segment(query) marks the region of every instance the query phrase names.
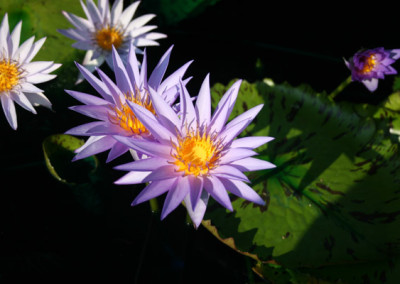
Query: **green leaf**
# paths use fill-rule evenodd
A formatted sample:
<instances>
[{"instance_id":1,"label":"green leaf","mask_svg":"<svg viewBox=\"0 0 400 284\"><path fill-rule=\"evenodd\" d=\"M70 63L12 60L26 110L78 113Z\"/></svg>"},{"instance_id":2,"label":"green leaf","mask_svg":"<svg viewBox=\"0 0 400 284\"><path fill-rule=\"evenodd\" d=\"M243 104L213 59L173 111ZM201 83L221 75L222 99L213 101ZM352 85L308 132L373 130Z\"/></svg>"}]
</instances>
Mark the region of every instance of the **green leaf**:
<instances>
[{"instance_id":1,"label":"green leaf","mask_svg":"<svg viewBox=\"0 0 400 284\"><path fill-rule=\"evenodd\" d=\"M84 159L72 162L72 158L75 156L74 151L85 143L81 140L72 136L64 134L55 134L57 135L52 135L46 138L43 143L43 149L46 165L51 174L58 180L64 183L73 185L74 184L81 184L90 182L92 178L91 176L96 172L98 161L94 156Z\"/></svg>"},{"instance_id":2,"label":"green leaf","mask_svg":"<svg viewBox=\"0 0 400 284\"><path fill-rule=\"evenodd\" d=\"M400 91L400 78L398 75L396 78L395 76L393 87L393 91Z\"/></svg>"},{"instance_id":3,"label":"green leaf","mask_svg":"<svg viewBox=\"0 0 400 284\"><path fill-rule=\"evenodd\" d=\"M274 261L278 264L290 269L316 271L329 266L341 267L342 274L335 279L354 280L351 271L352 265L382 263L400 252L400 178L399 142L388 135L388 116L375 117L360 113L360 108L347 103L336 104L324 94L317 94L307 87L296 88L286 85L268 85L263 82L250 83L243 81L231 118L258 104L265 105L254 122L243 132L242 136L273 136L275 140L257 149L261 158L276 164L276 169L248 173L252 186L267 203L263 207L231 196L234 212L229 212L214 202L210 203L203 225L221 240L233 248L262 262ZM371 265L365 265L365 269L358 276L366 275L372 279L374 273L391 273L391 267L382 265L371 269ZM227 87L217 83L212 90L214 106L233 81Z\"/></svg>"}]
</instances>

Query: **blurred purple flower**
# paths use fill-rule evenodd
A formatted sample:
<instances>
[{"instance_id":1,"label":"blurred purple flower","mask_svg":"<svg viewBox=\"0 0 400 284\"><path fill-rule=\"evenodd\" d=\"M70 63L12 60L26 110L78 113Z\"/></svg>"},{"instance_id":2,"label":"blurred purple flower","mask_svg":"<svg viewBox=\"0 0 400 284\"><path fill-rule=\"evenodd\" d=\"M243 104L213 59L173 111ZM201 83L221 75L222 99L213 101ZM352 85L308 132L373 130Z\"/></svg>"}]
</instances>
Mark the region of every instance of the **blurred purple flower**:
<instances>
[{"instance_id":1,"label":"blurred purple flower","mask_svg":"<svg viewBox=\"0 0 400 284\"><path fill-rule=\"evenodd\" d=\"M352 81L360 81L372 92L376 90L378 85L378 79L384 79L384 75L388 75L397 74L397 71L391 66L400 56L400 49L385 50L382 46L374 49L362 50L356 53L349 61L344 60L346 65L351 71L351 75Z\"/></svg>"},{"instance_id":2,"label":"blurred purple flower","mask_svg":"<svg viewBox=\"0 0 400 284\"><path fill-rule=\"evenodd\" d=\"M118 180L115 184L131 184L148 183L144 190L140 193L132 203L133 206L168 192L164 204L161 215L162 220L183 201L196 228L200 225L204 215L210 195L218 202L229 210L233 210L231 202L227 191L257 204L264 205L264 201L251 187L246 184L250 180L242 172L269 169L276 166L266 161L253 158L257 153L252 150L270 141L273 137L248 137L235 139L252 121L264 105L259 105L238 116L226 124L236 101L241 81L234 83L221 99L213 115L211 115L211 98L209 82L209 76L206 75L194 106L185 86L181 82L180 92L181 112L178 114L154 92L150 89L150 94L156 115L141 106L130 104L134 113L146 127L155 137L154 141L133 140L128 137L115 137L120 141L140 152L146 154L148 158L117 166L116 169L130 171Z\"/></svg>"},{"instance_id":3,"label":"blurred purple flower","mask_svg":"<svg viewBox=\"0 0 400 284\"><path fill-rule=\"evenodd\" d=\"M0 28L0 96L2 107L8 122L13 129L17 130L17 116L14 102L30 112L36 114L35 106L41 105L51 109L51 104L41 89L37 88L34 84L46 82L57 76L49 73L59 68L62 64L56 64L52 61L41 61L31 62L45 42L45 37L35 42L34 41L34 35L19 46L22 23L22 20L18 23L10 34L7 14L4 15Z\"/></svg>"},{"instance_id":4,"label":"blurred purple flower","mask_svg":"<svg viewBox=\"0 0 400 284\"><path fill-rule=\"evenodd\" d=\"M168 65L172 46L164 54L147 80L147 59L145 50L141 70L135 54L135 48L133 45L129 52L128 61L125 66L117 51L113 48L113 66L116 84L103 72L97 69L100 80L88 70L79 64L77 66L84 77L103 98L76 91L66 90L66 92L76 99L85 104L69 108L75 111L99 120L81 125L68 130L66 134L82 136L90 136L84 145L76 150L75 161L111 149L107 159L107 163L128 151L129 147L115 139L116 136L125 136L131 139L154 139L149 131L136 117L132 111L130 105L141 105L150 112L154 113L153 104L149 95L149 90L154 90L163 101L169 106L174 103L178 95L179 79L183 76L191 62L186 63L163 81L162 80Z\"/></svg>"}]
</instances>

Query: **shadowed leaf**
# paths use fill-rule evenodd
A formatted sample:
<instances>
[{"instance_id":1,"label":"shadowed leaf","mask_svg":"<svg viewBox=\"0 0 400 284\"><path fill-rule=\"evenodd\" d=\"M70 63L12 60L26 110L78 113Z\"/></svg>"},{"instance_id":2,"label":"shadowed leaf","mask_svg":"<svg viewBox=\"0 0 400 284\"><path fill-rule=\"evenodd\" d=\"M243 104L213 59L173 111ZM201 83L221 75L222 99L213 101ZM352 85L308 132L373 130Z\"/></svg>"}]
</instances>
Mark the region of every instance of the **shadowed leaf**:
<instances>
[{"instance_id":1,"label":"shadowed leaf","mask_svg":"<svg viewBox=\"0 0 400 284\"><path fill-rule=\"evenodd\" d=\"M269 86L262 82L251 83L243 82L231 118L261 103L265 105L255 120L241 135L246 136L273 136L275 140L257 149L261 158L277 165L275 169L248 173L251 185L266 202L265 206L256 205L231 195L235 211L231 213L211 201L203 224L220 239L233 248L262 262L274 261L286 268L312 273L329 266L341 267L342 274L334 276L343 280L354 280L351 270L352 265L368 264L357 277L358 282L364 274L372 278L371 264L379 263L374 273L392 273L392 268L381 264L400 252L399 232L400 218L400 158L397 140L390 137L387 126L392 118L386 114L375 115L380 109L364 110L364 115L359 114L363 108L345 103L336 104L324 94L317 94L307 87L296 88L286 85ZM213 88L214 105L232 83L227 86L216 84Z\"/></svg>"},{"instance_id":2,"label":"shadowed leaf","mask_svg":"<svg viewBox=\"0 0 400 284\"><path fill-rule=\"evenodd\" d=\"M85 183L90 181L90 177L95 171L97 167L97 160L95 157L91 157L73 162L71 160L75 155L74 150L83 145L84 141L72 136L63 134L58 134L56 135L52 135L46 138L43 143L43 149L46 165L52 175L58 180L67 184L78 184Z\"/></svg>"}]
</instances>

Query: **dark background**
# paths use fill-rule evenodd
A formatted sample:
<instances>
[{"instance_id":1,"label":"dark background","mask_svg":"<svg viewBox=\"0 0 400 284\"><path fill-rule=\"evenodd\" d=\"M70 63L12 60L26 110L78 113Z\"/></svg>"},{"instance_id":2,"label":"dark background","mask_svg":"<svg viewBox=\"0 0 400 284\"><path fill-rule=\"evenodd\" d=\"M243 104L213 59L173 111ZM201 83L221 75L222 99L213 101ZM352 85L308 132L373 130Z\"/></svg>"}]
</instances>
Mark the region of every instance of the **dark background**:
<instances>
[{"instance_id":1,"label":"dark background","mask_svg":"<svg viewBox=\"0 0 400 284\"><path fill-rule=\"evenodd\" d=\"M82 123L82 117L66 108L77 103L72 98L54 101L54 112L41 108L35 116L17 107L19 128L16 132L10 128L4 117L0 121L1 138L0 193L0 284L23 280L59 283L66 281L110 281L117 283L249 283L253 280L262 281L259 277L248 272L246 258L221 243L201 226L197 231L186 224L184 207L180 207L160 223L158 214L151 214L148 202L132 208L130 204L142 187L118 186L111 184L123 174L111 168L128 160L127 156L105 165L106 155L98 155L104 181L88 193L83 192L59 182L52 177L44 164L42 142L48 135L64 132L70 128ZM302 3L294 5L288 2L221 0L196 14L172 25L161 15L150 22L159 26L158 31L167 34L169 38L160 40L160 47L148 47L149 71L172 43L174 47L167 72L171 72L190 60L194 60L187 73L192 79L187 88L194 96L207 73L211 74L211 84L218 82L225 84L237 77L253 82L268 77L277 83L288 82L293 85L308 84L318 91L331 91L351 74L343 63L343 57L348 58L359 49L383 46L388 49L399 48L398 17L396 9L380 1L371 6L349 2L345 5L324 2L313 6ZM393 76L381 81L377 92L370 94L361 83L352 83L337 99L357 102L378 103L390 93ZM143 0L137 14L155 13L158 8L153 0Z\"/></svg>"}]
</instances>

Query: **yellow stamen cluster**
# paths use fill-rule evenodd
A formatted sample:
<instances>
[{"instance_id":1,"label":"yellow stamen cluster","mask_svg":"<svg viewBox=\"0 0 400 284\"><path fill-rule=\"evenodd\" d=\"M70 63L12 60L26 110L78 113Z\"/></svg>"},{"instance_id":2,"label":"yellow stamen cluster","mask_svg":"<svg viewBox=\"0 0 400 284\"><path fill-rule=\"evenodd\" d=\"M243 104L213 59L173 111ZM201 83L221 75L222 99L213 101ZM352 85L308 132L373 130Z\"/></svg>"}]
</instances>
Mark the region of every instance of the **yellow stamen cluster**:
<instances>
[{"instance_id":1,"label":"yellow stamen cluster","mask_svg":"<svg viewBox=\"0 0 400 284\"><path fill-rule=\"evenodd\" d=\"M370 73L374 68L377 62L376 61L375 54L371 54L370 56L366 58L365 63L362 69L361 68L361 73L364 74Z\"/></svg>"},{"instance_id":2,"label":"yellow stamen cluster","mask_svg":"<svg viewBox=\"0 0 400 284\"><path fill-rule=\"evenodd\" d=\"M117 49L123 42L124 37L123 36L120 30L114 27L107 27L101 29L97 31L95 35L95 39L98 45L103 49L109 51L111 51L113 45Z\"/></svg>"},{"instance_id":3,"label":"yellow stamen cluster","mask_svg":"<svg viewBox=\"0 0 400 284\"><path fill-rule=\"evenodd\" d=\"M9 91L13 89L13 87L17 85L19 81L20 72L17 67L16 64L8 60L3 60L1 61L0 62L0 92L2 92Z\"/></svg>"},{"instance_id":4,"label":"yellow stamen cluster","mask_svg":"<svg viewBox=\"0 0 400 284\"><path fill-rule=\"evenodd\" d=\"M122 102L120 107L116 106L112 108L115 114L115 115L109 117L110 121L114 124L118 125L126 131L137 135L147 134L150 132L146 128L134 114L131 109L127 102L123 103ZM147 93L142 97L140 91L136 88L135 92L131 92L125 95L125 99L131 102L141 106L145 108L155 114L155 111L151 102L150 97Z\"/></svg>"},{"instance_id":5,"label":"yellow stamen cluster","mask_svg":"<svg viewBox=\"0 0 400 284\"><path fill-rule=\"evenodd\" d=\"M192 175L196 176L203 175L207 175L210 170L216 167L221 156L222 146L215 138L205 133L201 134L199 130L196 130L183 138L178 136L178 145L173 144L176 151L174 155L175 161L172 163L178 166L178 171L183 171L187 175Z\"/></svg>"}]
</instances>

